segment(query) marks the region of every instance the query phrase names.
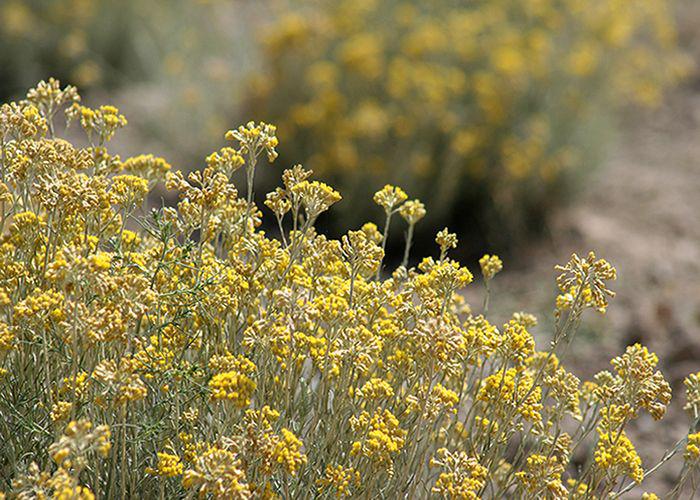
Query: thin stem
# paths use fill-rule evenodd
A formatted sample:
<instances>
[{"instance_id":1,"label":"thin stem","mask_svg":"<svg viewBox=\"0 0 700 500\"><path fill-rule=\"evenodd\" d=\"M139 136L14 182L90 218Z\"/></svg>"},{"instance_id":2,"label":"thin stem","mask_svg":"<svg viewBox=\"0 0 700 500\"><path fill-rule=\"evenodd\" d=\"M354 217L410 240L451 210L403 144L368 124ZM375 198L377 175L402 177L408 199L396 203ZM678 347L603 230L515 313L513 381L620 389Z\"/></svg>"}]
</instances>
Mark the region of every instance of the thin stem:
<instances>
[{"instance_id":1,"label":"thin stem","mask_svg":"<svg viewBox=\"0 0 700 500\"><path fill-rule=\"evenodd\" d=\"M375 278L379 280L381 273L383 261L385 256L386 244L388 238L388 234L391 220L393 213L392 211L386 211L386 217L384 229L382 236L382 257L378 266Z\"/></svg>"},{"instance_id":2,"label":"thin stem","mask_svg":"<svg viewBox=\"0 0 700 500\"><path fill-rule=\"evenodd\" d=\"M409 223L409 226L406 240L406 244L403 257L402 264L403 267L407 267L408 263L410 250L412 242L413 236L414 225Z\"/></svg>"}]
</instances>

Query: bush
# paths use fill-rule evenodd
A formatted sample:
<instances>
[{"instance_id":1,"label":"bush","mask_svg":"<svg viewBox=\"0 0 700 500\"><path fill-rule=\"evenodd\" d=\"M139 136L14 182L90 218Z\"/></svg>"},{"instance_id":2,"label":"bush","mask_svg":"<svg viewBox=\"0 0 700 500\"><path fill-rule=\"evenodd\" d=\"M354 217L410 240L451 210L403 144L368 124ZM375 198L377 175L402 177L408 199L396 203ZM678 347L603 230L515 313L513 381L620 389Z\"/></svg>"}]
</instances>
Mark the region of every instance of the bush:
<instances>
[{"instance_id":1,"label":"bush","mask_svg":"<svg viewBox=\"0 0 700 500\"><path fill-rule=\"evenodd\" d=\"M449 216L459 230L485 235L492 243L502 246L542 224L544 216L569 193L564 188L598 163L614 109L629 102L658 103L663 88L675 80L683 64L675 49L673 16L667 0L598 0L590 2L571 0L482 0L465 3L444 0L432 1L323 0L303 3L273 24L265 41L265 69L253 85L252 112L278 123L286 148L283 160L301 161L339 185L350 202L344 205L344 221L355 224L371 214L367 204L373 185L386 180L403 185L431 206L433 228Z\"/></svg>"},{"instance_id":2,"label":"bush","mask_svg":"<svg viewBox=\"0 0 700 500\"><path fill-rule=\"evenodd\" d=\"M237 54L218 48L237 41L233 37L225 38L219 18L229 12L215 4L190 0L152 1L123 0L118 2L103 0L8 0L0 4L0 43L5 47L0 55L3 71L0 77L0 97L20 95L30 84L48 75L57 75L85 89L110 89L128 83L132 85L148 80L166 82L168 90L181 99L183 107L194 108L196 103L202 108L203 93L212 91L218 80L227 79L226 88L229 92L232 84L229 74L235 66L232 62L230 69L220 58ZM219 97L224 92L216 88ZM194 110L188 109L190 118Z\"/></svg>"},{"instance_id":3,"label":"bush","mask_svg":"<svg viewBox=\"0 0 700 500\"><path fill-rule=\"evenodd\" d=\"M126 76L142 76L145 68L134 43L132 2L120 2L119 8L102 0L9 0L0 4L0 41L4 48L0 57L4 70L0 79L0 96L16 95L26 89L26 82L34 82L48 74L55 74L86 87L114 84Z\"/></svg>"},{"instance_id":4,"label":"bush","mask_svg":"<svg viewBox=\"0 0 700 500\"><path fill-rule=\"evenodd\" d=\"M12 498L185 497L243 498L276 496L449 497L599 498L627 491L659 467L644 467L625 431L642 412L661 420L672 395L653 354L636 344L611 361L613 368L582 384L556 357L570 344L585 310L606 311L616 269L592 253L559 267L555 330L547 351L538 351L531 331L537 322L533 315L517 312L500 328L490 322L487 299L483 308L470 308L459 292L474 279L470 271L448 256L458 238L446 229L437 234L438 256L423 259L417 267L399 266L388 279L381 279L384 239L398 217L412 229L426 210L399 188L386 186L373 197L387 214L384 235L371 223L334 241L314 231L314 220L340 199L340 194L299 166L283 171L283 186L268 194L266 204L279 224L280 239L272 239L258 229L262 215L252 201L255 171L277 158L275 127L251 123L225 134L232 144L208 156L206 169L188 174L173 172L164 160L147 155L123 160L108 153L107 144L127 120L113 106L82 107L75 89L50 81L30 91L25 101L0 107L0 148L2 226L0 300L0 478ZM687 408L695 423L662 462L684 449L686 462L676 490L697 479L700 373L687 378ZM80 148L54 135L53 120L61 109L86 132L89 147ZM178 206L147 210L143 203L150 189L162 179L181 194ZM486 255L479 262L487 286L503 266L499 257ZM246 173L246 198L240 197L229 177L239 168ZM581 444L590 448L584 466L573 467L571 457Z\"/></svg>"},{"instance_id":5,"label":"bush","mask_svg":"<svg viewBox=\"0 0 700 500\"><path fill-rule=\"evenodd\" d=\"M7 0L0 3L0 43L5 48L0 54L0 101L8 100L22 95L31 84L52 74L96 95L107 92L113 93L127 107L138 100L138 105L128 109L135 125L129 147L146 143L152 148L164 143L178 162L188 165L197 161L217 143L221 131L227 125L245 90L245 83L240 74L248 74L257 57L253 33L265 13L264 2L229 2L193 0Z\"/></svg>"}]
</instances>

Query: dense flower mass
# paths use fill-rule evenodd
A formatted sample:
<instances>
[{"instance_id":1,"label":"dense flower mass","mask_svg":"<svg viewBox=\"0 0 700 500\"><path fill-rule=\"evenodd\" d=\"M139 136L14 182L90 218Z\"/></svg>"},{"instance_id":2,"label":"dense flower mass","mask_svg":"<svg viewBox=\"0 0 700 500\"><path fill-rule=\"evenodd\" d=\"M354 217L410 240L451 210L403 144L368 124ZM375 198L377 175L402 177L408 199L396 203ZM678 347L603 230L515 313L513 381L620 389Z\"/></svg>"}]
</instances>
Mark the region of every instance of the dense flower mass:
<instances>
[{"instance_id":1,"label":"dense flower mass","mask_svg":"<svg viewBox=\"0 0 700 500\"><path fill-rule=\"evenodd\" d=\"M265 198L266 216L256 204L253 187L256 169L277 158L276 127L253 121L226 134L231 144L208 157L202 171L172 173L167 161L148 155L123 159L109 152L109 142L127 122L115 107L84 108L76 89L51 80L30 91L26 100L0 107L0 201L2 237L0 241L0 488L11 498L335 498L421 498L436 495L447 498L602 498L627 492L657 468L642 462L628 434L629 426L643 411L662 419L672 394L653 353L636 344L612 360L612 368L583 383L560 362L586 309L605 312L616 270L604 259L574 257L560 271L555 327L546 351L537 350L534 315L518 311L499 328L488 313L488 299L480 309L467 305L461 291L475 280L474 274L447 254L459 243L447 228L437 233L435 254L410 267L412 229L426 213L425 205L389 184L373 196L385 215L378 225L370 222L334 241L314 228L317 217L341 201L341 195L298 164L282 172L282 185ZM688 377L686 409L695 423L674 450L686 457L676 491L696 484L700 452L697 424L700 388L697 373ZM403 265L387 270L385 255L387 234L399 224L407 228ZM62 110L87 134L87 147L77 147L56 136L53 122ZM148 193L158 182L179 193L176 207L147 208ZM480 261L487 297L503 262L488 254ZM239 169L244 174L243 198L231 179ZM575 449L589 454L583 466L572 466ZM272 219L277 238L260 229L264 218Z\"/></svg>"}]
</instances>

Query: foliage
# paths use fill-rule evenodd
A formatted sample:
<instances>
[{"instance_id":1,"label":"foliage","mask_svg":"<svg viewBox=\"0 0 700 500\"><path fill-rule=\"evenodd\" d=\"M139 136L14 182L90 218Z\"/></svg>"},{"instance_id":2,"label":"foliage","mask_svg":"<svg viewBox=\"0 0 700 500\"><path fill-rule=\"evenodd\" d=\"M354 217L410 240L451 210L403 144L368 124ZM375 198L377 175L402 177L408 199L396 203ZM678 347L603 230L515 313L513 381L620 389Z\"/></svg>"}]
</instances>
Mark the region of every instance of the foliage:
<instances>
[{"instance_id":1,"label":"foliage","mask_svg":"<svg viewBox=\"0 0 700 500\"><path fill-rule=\"evenodd\" d=\"M166 161L147 155L125 160L111 154L106 146L127 121L114 106L83 107L76 89L51 80L30 91L26 100L0 107L0 199L2 238L0 245L0 479L10 498L181 497L245 498L313 496L495 498L598 498L623 495L676 453L686 456L677 491L697 477L700 373L687 378L687 409L693 421L689 435L653 467L643 464L625 430L643 412L661 420L672 395L654 354L639 345L630 346L592 381L582 383L556 357L571 343L585 310L606 311L616 270L592 253L559 267L555 330L546 351L539 351L531 333L537 321L530 313L516 313L501 328L491 323L487 307L470 309L459 292L473 280L472 272L448 256L458 239L446 229L437 234L438 255L409 268L409 240L404 264L384 278L382 246L396 214L412 229L426 209L397 187L387 186L374 195L387 216L383 234L371 222L335 241L314 230L314 220L342 199L340 194L298 165L283 172L283 186L268 195L266 204L279 224L279 240L260 231L262 213L252 201L256 170L277 158L275 126L253 122L225 134L231 144L208 157L205 168L191 173L172 172ZM61 111L86 132L89 147L77 147L55 136L53 122ZM149 190L162 180L181 195L177 206L147 210L143 203ZM487 284L503 268L499 257L486 255L480 263ZM246 198L240 198L230 176L238 169L246 171ZM588 448L586 464L574 468L571 457L579 447Z\"/></svg>"},{"instance_id":2,"label":"foliage","mask_svg":"<svg viewBox=\"0 0 700 500\"><path fill-rule=\"evenodd\" d=\"M271 26L265 41L265 68L253 83L252 112L278 124L290 159L301 161L339 185L350 202L344 206L345 220L354 224L371 214L368 205L374 183L388 181L405 186L431 206L433 228L450 215L460 232L488 236L491 242L503 244L541 224L543 216L569 193L562 188L598 163L614 108L632 102L650 105L658 103L665 87L676 80L684 65L675 45L672 1L663 0L526 0L431 1L311 0L297 2Z\"/></svg>"},{"instance_id":3,"label":"foliage","mask_svg":"<svg viewBox=\"0 0 700 500\"><path fill-rule=\"evenodd\" d=\"M131 2L125 2L118 8L111 8L108 2L100 0L61 0L53 2L44 0L8 0L0 5L0 38L5 48L1 57L5 68L0 83L0 90L5 96L22 89L18 86L28 79L43 76L48 71L86 87L112 83L125 74L137 75L144 68L135 63L136 50L131 33L134 23Z\"/></svg>"},{"instance_id":4,"label":"foliage","mask_svg":"<svg viewBox=\"0 0 700 500\"><path fill-rule=\"evenodd\" d=\"M143 99L139 121L139 133L152 140L177 138L170 147L183 156L218 138L230 108L221 106L221 100L238 102L235 94L241 71L248 66L253 36L248 31L248 11L254 10L246 0L241 0L232 5L215 0L119 0L7 0L0 3L0 41L4 49L0 54L0 99L17 97L31 84L52 74L84 89L101 91L126 88ZM177 101L179 106L170 106L171 101ZM157 93L150 90L151 86L157 86Z\"/></svg>"}]
</instances>

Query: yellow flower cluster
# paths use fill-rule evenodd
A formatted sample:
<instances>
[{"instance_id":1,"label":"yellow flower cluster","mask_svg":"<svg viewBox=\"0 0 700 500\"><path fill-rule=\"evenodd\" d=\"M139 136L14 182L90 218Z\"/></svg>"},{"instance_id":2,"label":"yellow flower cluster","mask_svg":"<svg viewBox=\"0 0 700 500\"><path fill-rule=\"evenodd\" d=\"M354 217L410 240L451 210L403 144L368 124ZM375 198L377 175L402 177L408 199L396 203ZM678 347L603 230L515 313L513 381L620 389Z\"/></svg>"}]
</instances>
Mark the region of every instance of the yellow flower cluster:
<instances>
[{"instance_id":1,"label":"yellow flower cluster","mask_svg":"<svg viewBox=\"0 0 700 500\"><path fill-rule=\"evenodd\" d=\"M700 432L696 432L698 433L689 434L687 438L687 442L685 450L685 455L686 459L690 462L700 462Z\"/></svg>"},{"instance_id":2,"label":"yellow flower cluster","mask_svg":"<svg viewBox=\"0 0 700 500\"><path fill-rule=\"evenodd\" d=\"M393 458L405 444L406 431L399 428L399 420L388 410L377 410L373 415L363 411L358 417L352 417L350 423L353 431L365 439L353 442L351 454L356 455L360 454L374 461L381 466L392 468Z\"/></svg>"},{"instance_id":3,"label":"yellow flower cluster","mask_svg":"<svg viewBox=\"0 0 700 500\"><path fill-rule=\"evenodd\" d=\"M154 469L147 468L146 471L150 474L158 475L164 477L175 477L181 475L183 472L183 465L179 456L178 455L162 452L157 452L157 467Z\"/></svg>"},{"instance_id":4,"label":"yellow flower cluster","mask_svg":"<svg viewBox=\"0 0 700 500\"><path fill-rule=\"evenodd\" d=\"M568 263L564 266L555 266L561 273L557 278L557 284L562 294L557 297L557 310L570 309L578 311L586 307L592 307L602 313L606 311L608 304L608 297L614 297L615 293L608 289L605 282L616 279L616 269L603 259L596 259L595 252L590 252L585 260L574 253Z\"/></svg>"},{"instance_id":5,"label":"yellow flower cluster","mask_svg":"<svg viewBox=\"0 0 700 500\"><path fill-rule=\"evenodd\" d=\"M377 378L372 378L366 382L358 392L358 395L362 398L369 401L394 397L394 391L391 385L387 381Z\"/></svg>"},{"instance_id":6,"label":"yellow flower cluster","mask_svg":"<svg viewBox=\"0 0 700 500\"><path fill-rule=\"evenodd\" d=\"M352 202L340 208L354 223L371 212L366 207L371 183L357 179L399 180L440 215L465 204L494 211L494 234L502 233L507 223L512 229L535 213L545 198L551 204L553 188L595 159L595 140L590 134L618 107L631 102L653 105L660 101L664 88L678 80L688 64L677 48L673 4L671 0L598 0L583 3L576 0L482 0L471 2L401 0L387 3L380 0L324 0L298 2L280 13L270 26L264 41L265 66L254 81L250 99L254 110L277 121L281 135L289 140L288 157L302 161L339 184Z\"/></svg>"},{"instance_id":7,"label":"yellow flower cluster","mask_svg":"<svg viewBox=\"0 0 700 500\"><path fill-rule=\"evenodd\" d=\"M64 469L60 468L52 474L41 471L36 463L32 462L25 473L16 478L12 483L18 498L47 498L64 499L87 500L95 500L96 496L88 487L80 485L77 477L73 475Z\"/></svg>"},{"instance_id":8,"label":"yellow flower cluster","mask_svg":"<svg viewBox=\"0 0 700 500\"><path fill-rule=\"evenodd\" d=\"M491 280L497 273L501 271L503 266L502 262L498 256L485 254L479 261L480 266L485 280Z\"/></svg>"},{"instance_id":9,"label":"yellow flower cluster","mask_svg":"<svg viewBox=\"0 0 700 500\"><path fill-rule=\"evenodd\" d=\"M103 457L107 457L111 448L110 438L111 434L108 426L102 425L93 429L92 423L86 420L71 421L66 427L60 439L49 446L49 454L54 462L62 469L68 471L76 471L77 476L88 464L88 454L95 452Z\"/></svg>"},{"instance_id":10,"label":"yellow flower cluster","mask_svg":"<svg viewBox=\"0 0 700 500\"><path fill-rule=\"evenodd\" d=\"M595 461L597 465L605 474L615 477L622 475L627 475L632 478L635 482L640 483L644 477L641 460L631 442L624 432L620 432L615 435L605 432L599 432L599 437L598 444L595 450Z\"/></svg>"},{"instance_id":11,"label":"yellow flower cluster","mask_svg":"<svg viewBox=\"0 0 700 500\"><path fill-rule=\"evenodd\" d=\"M559 460L558 456L546 456L537 454L533 454L528 457L523 471L516 473L517 477L527 492L534 497L543 496L547 498L567 498L569 493L562 483L561 478L564 471L564 466Z\"/></svg>"},{"instance_id":12,"label":"yellow flower cluster","mask_svg":"<svg viewBox=\"0 0 700 500\"><path fill-rule=\"evenodd\" d=\"M12 349L15 337L10 327L5 323L0 323L0 351L8 351Z\"/></svg>"},{"instance_id":13,"label":"yellow flower cluster","mask_svg":"<svg viewBox=\"0 0 700 500\"><path fill-rule=\"evenodd\" d=\"M240 408L244 408L248 407L250 403L250 399L256 388L256 383L248 375L254 374L256 367L251 361L242 357L239 357L231 360L227 360L224 372L215 374L210 380L208 385L212 393L212 398L218 400L226 400Z\"/></svg>"},{"instance_id":14,"label":"yellow flower cluster","mask_svg":"<svg viewBox=\"0 0 700 500\"><path fill-rule=\"evenodd\" d=\"M505 423L517 415L532 422L539 422L541 418L541 388L534 385L534 379L532 375L515 368L511 368L486 377L478 394L478 400L486 403L492 407L491 411Z\"/></svg>"},{"instance_id":15,"label":"yellow flower cluster","mask_svg":"<svg viewBox=\"0 0 700 500\"><path fill-rule=\"evenodd\" d=\"M252 498L250 488L245 481L245 475L240 461L232 451L215 447L211 447L198 456L192 468L185 471L182 482L184 488L194 490L202 497L209 495L215 498L240 500Z\"/></svg>"},{"instance_id":16,"label":"yellow flower cluster","mask_svg":"<svg viewBox=\"0 0 700 500\"><path fill-rule=\"evenodd\" d=\"M300 467L308 461L302 450L303 444L301 440L296 437L294 433L284 427L281 431L282 437L276 444L273 455L275 459L285 470L289 474L293 476L296 475Z\"/></svg>"},{"instance_id":17,"label":"yellow flower cluster","mask_svg":"<svg viewBox=\"0 0 700 500\"><path fill-rule=\"evenodd\" d=\"M162 180L172 167L165 159L153 156L149 154L127 158L121 165L121 170L141 177L150 180Z\"/></svg>"},{"instance_id":18,"label":"yellow flower cluster","mask_svg":"<svg viewBox=\"0 0 700 500\"><path fill-rule=\"evenodd\" d=\"M437 450L437 455L431 459L431 466L438 467L442 470L431 492L441 495L444 498L474 500L479 499L479 494L486 483L488 472L486 468L482 466L476 458L470 457L463 451L453 453L444 448Z\"/></svg>"},{"instance_id":19,"label":"yellow flower cluster","mask_svg":"<svg viewBox=\"0 0 700 500\"><path fill-rule=\"evenodd\" d=\"M361 479L359 473L353 469L346 469L341 466L329 466L326 467L325 476L317 481L320 492L332 491L338 497L347 497L352 495L351 486L356 486L360 484Z\"/></svg>"},{"instance_id":20,"label":"yellow flower cluster","mask_svg":"<svg viewBox=\"0 0 700 500\"><path fill-rule=\"evenodd\" d=\"M697 419L700 415L700 371L689 375L684 381L684 383L686 390L686 404L684 408L689 414L692 419Z\"/></svg>"},{"instance_id":21,"label":"yellow flower cluster","mask_svg":"<svg viewBox=\"0 0 700 500\"><path fill-rule=\"evenodd\" d=\"M566 350L585 309L606 307L615 270L603 259L575 257L560 270L559 286L573 297L569 307L559 307L547 351L537 350L535 316L518 311L500 327L492 322L487 307L469 306L461 292L474 279L471 271L448 255L458 240L447 228L437 233L435 254L410 267L411 231L426 209L397 186L387 185L374 195L384 214L384 232L371 222L334 240L319 233L313 222L341 196L298 164L282 173L282 185L264 199L279 232L275 238L260 229L264 218L252 186L260 158L275 159L277 142L273 126L254 122L228 133L233 145L209 157L201 172L170 172L167 162L145 155L123 161L109 152L109 139L120 123L119 113L108 107L78 112L94 142L80 148L54 136L48 124L63 110L76 114L77 92L51 82L29 92L31 100L4 106L0 145L1 190L0 293L0 412L1 416L0 488L16 498L85 498L119 496L126 498L304 498L309 497L420 498L431 493L454 498L552 497L603 498L610 492L627 491L647 474L625 430L643 410L662 419L672 395L654 354L636 344L611 361L613 368L584 383L565 368L557 355ZM384 244L395 213L407 229L403 265L386 270ZM147 194L160 182L180 193L175 206L145 210ZM697 431L692 427L686 445L686 473L678 480L678 489L694 481ZM599 437L583 468L569 467L573 452L595 428ZM698 419L698 374L686 379L688 413ZM230 177L239 168L247 173L242 198ZM483 273L493 279L501 260L489 255ZM374 71L362 56L353 63Z\"/></svg>"}]
</instances>

